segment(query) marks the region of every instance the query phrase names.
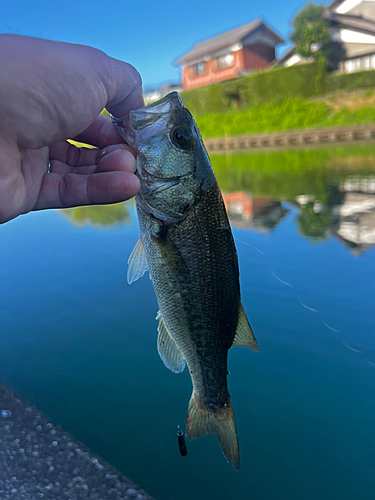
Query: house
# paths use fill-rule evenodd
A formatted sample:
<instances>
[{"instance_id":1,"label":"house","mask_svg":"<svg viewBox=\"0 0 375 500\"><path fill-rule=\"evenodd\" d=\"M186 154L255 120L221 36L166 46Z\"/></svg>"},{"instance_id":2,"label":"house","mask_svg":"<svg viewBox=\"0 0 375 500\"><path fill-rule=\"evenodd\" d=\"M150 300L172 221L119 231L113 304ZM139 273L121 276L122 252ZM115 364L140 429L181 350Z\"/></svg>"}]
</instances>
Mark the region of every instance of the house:
<instances>
[{"instance_id":1,"label":"house","mask_svg":"<svg viewBox=\"0 0 375 500\"><path fill-rule=\"evenodd\" d=\"M311 56L307 58L300 55L300 54L296 53L296 46L291 46L277 61L276 60L274 65L277 66L283 66L287 67L295 65L306 64L311 62L315 59Z\"/></svg>"},{"instance_id":2,"label":"house","mask_svg":"<svg viewBox=\"0 0 375 500\"><path fill-rule=\"evenodd\" d=\"M331 39L339 45L341 50L341 55L338 67L339 71L348 73L368 69L375 69L375 2L372 0L334 0L327 7L324 13L324 18L330 23Z\"/></svg>"},{"instance_id":3,"label":"house","mask_svg":"<svg viewBox=\"0 0 375 500\"><path fill-rule=\"evenodd\" d=\"M375 69L375 0L333 0L325 9L323 16L329 23L332 43L334 64L338 71L347 73L369 69ZM295 47L291 47L278 61L277 65L289 66L311 62L313 58L304 58L296 53Z\"/></svg>"},{"instance_id":4,"label":"house","mask_svg":"<svg viewBox=\"0 0 375 500\"><path fill-rule=\"evenodd\" d=\"M275 58L275 46L281 43L285 43L283 39L267 26L263 20L259 19L210 39L198 43L187 53L175 61L174 65L182 65L182 87L186 90L203 86L231 79L267 67Z\"/></svg>"}]
</instances>

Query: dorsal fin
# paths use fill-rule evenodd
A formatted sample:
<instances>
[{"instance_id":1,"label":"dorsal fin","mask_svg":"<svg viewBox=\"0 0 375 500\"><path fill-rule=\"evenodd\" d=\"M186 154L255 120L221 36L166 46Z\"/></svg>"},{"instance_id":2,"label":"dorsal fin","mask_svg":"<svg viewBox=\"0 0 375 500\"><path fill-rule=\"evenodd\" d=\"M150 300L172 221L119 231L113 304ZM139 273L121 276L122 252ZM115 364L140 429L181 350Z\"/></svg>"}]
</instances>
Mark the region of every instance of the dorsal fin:
<instances>
[{"instance_id":1,"label":"dorsal fin","mask_svg":"<svg viewBox=\"0 0 375 500\"><path fill-rule=\"evenodd\" d=\"M250 348L258 352L259 351L259 347L244 310L242 304L240 304L236 334L232 344L232 346L241 346Z\"/></svg>"},{"instance_id":2,"label":"dorsal fin","mask_svg":"<svg viewBox=\"0 0 375 500\"><path fill-rule=\"evenodd\" d=\"M144 273L148 270L146 255L143 243L140 236L137 240L135 245L128 260L127 282L130 284L142 277Z\"/></svg>"},{"instance_id":3,"label":"dorsal fin","mask_svg":"<svg viewBox=\"0 0 375 500\"><path fill-rule=\"evenodd\" d=\"M185 367L186 363L181 352L178 347L167 327L163 318L159 311L156 319L159 319L158 330L157 346L158 352L160 356L166 367L175 373L178 373L183 371Z\"/></svg>"}]
</instances>

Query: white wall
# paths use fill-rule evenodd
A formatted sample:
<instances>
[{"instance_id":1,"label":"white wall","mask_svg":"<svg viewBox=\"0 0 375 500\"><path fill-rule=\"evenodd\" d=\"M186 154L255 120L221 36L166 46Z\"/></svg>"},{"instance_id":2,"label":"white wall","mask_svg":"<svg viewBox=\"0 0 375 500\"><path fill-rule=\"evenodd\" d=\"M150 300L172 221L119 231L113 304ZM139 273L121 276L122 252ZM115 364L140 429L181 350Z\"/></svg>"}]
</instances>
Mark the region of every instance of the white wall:
<instances>
[{"instance_id":1,"label":"white wall","mask_svg":"<svg viewBox=\"0 0 375 500\"><path fill-rule=\"evenodd\" d=\"M331 31L332 41L337 41L349 43L375 43L375 36L347 29L335 29Z\"/></svg>"}]
</instances>

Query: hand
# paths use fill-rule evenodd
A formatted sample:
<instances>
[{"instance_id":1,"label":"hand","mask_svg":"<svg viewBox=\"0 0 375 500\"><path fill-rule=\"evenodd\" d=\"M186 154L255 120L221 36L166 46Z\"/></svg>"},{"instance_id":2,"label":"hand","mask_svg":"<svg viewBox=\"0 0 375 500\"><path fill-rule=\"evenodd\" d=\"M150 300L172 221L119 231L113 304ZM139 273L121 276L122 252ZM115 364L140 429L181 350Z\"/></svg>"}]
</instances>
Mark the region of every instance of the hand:
<instances>
[{"instance_id":1,"label":"hand","mask_svg":"<svg viewBox=\"0 0 375 500\"><path fill-rule=\"evenodd\" d=\"M141 80L136 70L130 65L111 58L100 51L89 47L11 35L0 35L0 224L30 211L51 208L66 208L80 205L114 203L126 200L135 195L141 187L135 173L135 159L130 147L125 144L108 117L99 114L104 107L115 116L124 117L129 111L143 106ZM78 148L68 143L67 138L93 145L96 149Z\"/></svg>"}]
</instances>

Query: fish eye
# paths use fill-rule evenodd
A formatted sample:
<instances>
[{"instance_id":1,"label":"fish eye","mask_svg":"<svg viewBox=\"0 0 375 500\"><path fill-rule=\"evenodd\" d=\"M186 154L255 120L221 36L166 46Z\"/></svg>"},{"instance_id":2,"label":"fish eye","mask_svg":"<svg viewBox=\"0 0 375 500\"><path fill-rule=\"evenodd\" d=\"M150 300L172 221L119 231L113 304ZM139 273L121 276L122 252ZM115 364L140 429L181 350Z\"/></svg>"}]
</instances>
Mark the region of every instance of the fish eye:
<instances>
[{"instance_id":1,"label":"fish eye","mask_svg":"<svg viewBox=\"0 0 375 500\"><path fill-rule=\"evenodd\" d=\"M194 145L194 143L193 139L187 130L183 128L177 128L173 130L172 129L171 135L170 135L172 143L179 149L188 150L192 149Z\"/></svg>"}]
</instances>

